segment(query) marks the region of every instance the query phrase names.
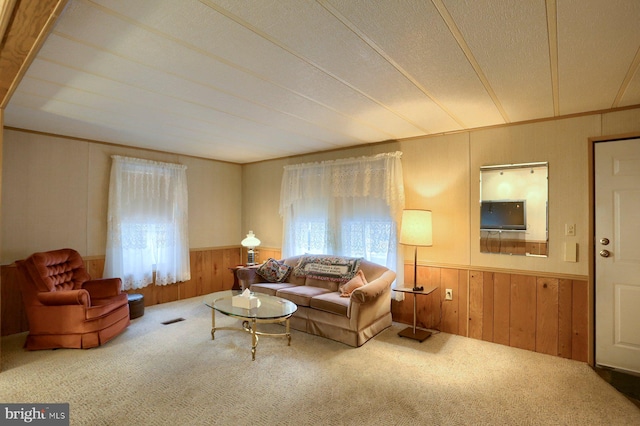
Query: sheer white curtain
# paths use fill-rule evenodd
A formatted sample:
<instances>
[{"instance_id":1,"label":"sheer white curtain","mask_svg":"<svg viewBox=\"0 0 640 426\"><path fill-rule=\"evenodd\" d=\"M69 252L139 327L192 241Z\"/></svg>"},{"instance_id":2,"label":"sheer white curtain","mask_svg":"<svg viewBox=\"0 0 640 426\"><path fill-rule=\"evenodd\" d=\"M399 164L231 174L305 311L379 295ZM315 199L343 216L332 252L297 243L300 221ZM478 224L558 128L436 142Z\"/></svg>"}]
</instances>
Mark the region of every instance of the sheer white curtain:
<instances>
[{"instance_id":1,"label":"sheer white curtain","mask_svg":"<svg viewBox=\"0 0 640 426\"><path fill-rule=\"evenodd\" d=\"M356 256L384 265L397 272L397 282L403 282L403 262L398 247L399 226L404 205L404 193L401 152L394 152L368 157L353 158L332 161L285 166L281 189L280 213L283 218L283 244L282 253L285 257L305 253L330 254Z\"/></svg>"},{"instance_id":2,"label":"sheer white curtain","mask_svg":"<svg viewBox=\"0 0 640 426\"><path fill-rule=\"evenodd\" d=\"M124 290L141 288L153 282L153 273L155 269L155 284L163 285L190 280L190 270L188 234L188 199L186 173L186 166L178 164L164 163L112 155L112 163L109 194L107 244L104 277L122 277Z\"/></svg>"}]
</instances>

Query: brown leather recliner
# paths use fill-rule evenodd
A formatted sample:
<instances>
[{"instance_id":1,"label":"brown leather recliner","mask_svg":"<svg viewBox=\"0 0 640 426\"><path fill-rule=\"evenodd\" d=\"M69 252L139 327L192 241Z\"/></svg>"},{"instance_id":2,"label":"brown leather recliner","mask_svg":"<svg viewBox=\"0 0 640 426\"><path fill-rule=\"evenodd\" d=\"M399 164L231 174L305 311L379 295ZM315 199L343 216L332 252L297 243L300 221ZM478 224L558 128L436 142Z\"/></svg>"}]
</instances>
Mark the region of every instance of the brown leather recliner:
<instances>
[{"instance_id":1,"label":"brown leather recliner","mask_svg":"<svg viewBox=\"0 0 640 426\"><path fill-rule=\"evenodd\" d=\"M25 279L21 283L21 292L29 324L29 332L24 346L30 350L61 348L89 348L96 347L110 340L122 332L130 323L127 293L121 292L122 283L120 278L99 279L92 280L85 268L83 260L79 253L72 249L61 249L52 251L32 254L29 258L15 262Z\"/></svg>"}]
</instances>

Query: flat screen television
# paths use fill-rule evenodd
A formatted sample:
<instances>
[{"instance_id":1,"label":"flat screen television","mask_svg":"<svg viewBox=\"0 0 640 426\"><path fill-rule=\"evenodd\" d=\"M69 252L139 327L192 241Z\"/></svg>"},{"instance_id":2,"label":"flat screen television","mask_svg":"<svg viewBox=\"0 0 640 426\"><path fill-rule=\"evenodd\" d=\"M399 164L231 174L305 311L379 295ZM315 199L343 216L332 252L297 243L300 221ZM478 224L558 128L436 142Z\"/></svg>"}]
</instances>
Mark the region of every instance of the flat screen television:
<instances>
[{"instance_id":1,"label":"flat screen television","mask_svg":"<svg viewBox=\"0 0 640 426\"><path fill-rule=\"evenodd\" d=\"M526 200L483 200L481 203L481 230L526 230Z\"/></svg>"}]
</instances>

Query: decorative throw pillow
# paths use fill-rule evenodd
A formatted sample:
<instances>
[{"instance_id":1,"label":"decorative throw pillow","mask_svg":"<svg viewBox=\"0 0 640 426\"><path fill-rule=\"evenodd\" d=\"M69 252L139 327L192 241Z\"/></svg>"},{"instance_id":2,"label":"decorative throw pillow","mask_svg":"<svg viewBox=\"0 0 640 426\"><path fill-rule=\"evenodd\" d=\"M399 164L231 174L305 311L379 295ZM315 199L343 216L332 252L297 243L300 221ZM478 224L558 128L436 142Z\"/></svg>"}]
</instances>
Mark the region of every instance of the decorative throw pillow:
<instances>
[{"instance_id":1,"label":"decorative throw pillow","mask_svg":"<svg viewBox=\"0 0 640 426\"><path fill-rule=\"evenodd\" d=\"M346 282L353 278L359 269L361 258L324 255L310 255L301 257L298 263L294 269L294 275L321 280L335 281L342 282Z\"/></svg>"},{"instance_id":2,"label":"decorative throw pillow","mask_svg":"<svg viewBox=\"0 0 640 426\"><path fill-rule=\"evenodd\" d=\"M284 282L289 275L291 271L291 267L272 258L269 258L266 262L259 267L256 272L258 275L262 277L269 282Z\"/></svg>"},{"instance_id":3,"label":"decorative throw pillow","mask_svg":"<svg viewBox=\"0 0 640 426\"><path fill-rule=\"evenodd\" d=\"M341 297L350 297L351 293L358 288L363 286L367 284L366 279L362 270L358 270L357 274L348 282L340 285L339 289Z\"/></svg>"}]
</instances>

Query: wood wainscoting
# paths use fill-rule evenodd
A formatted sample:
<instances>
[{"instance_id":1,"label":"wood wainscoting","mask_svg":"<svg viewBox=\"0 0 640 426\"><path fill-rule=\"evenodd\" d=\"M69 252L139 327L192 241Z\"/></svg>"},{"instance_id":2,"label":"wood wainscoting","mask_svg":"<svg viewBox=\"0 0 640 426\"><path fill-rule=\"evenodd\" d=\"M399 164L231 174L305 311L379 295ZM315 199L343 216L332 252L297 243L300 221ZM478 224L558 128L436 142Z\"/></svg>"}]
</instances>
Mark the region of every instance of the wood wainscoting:
<instances>
[{"instance_id":1,"label":"wood wainscoting","mask_svg":"<svg viewBox=\"0 0 640 426\"><path fill-rule=\"evenodd\" d=\"M184 282L161 286L151 284L141 289L126 291L130 293L143 294L145 306L149 306L203 295L232 288L234 279L233 272L229 269L242 263L247 258L240 246L234 247L195 249L190 250L191 280ZM21 297L19 287L22 277L14 264L0 266L1 276L1 332L2 336L28 331L28 324ZM104 256L93 256L84 258L87 270L94 279L102 277L104 265ZM280 249L261 248L260 252L261 258L265 260L270 257L280 258Z\"/></svg>"},{"instance_id":2,"label":"wood wainscoting","mask_svg":"<svg viewBox=\"0 0 640 426\"><path fill-rule=\"evenodd\" d=\"M498 272L427 266L418 266L417 285L440 287L437 291L427 296L418 296L417 325L421 327L439 330L445 332L580 361L588 362L588 308L588 288L587 279L574 279L563 277L538 276L512 272ZM413 295L406 294L403 302L392 301L392 313L394 321L409 324L413 323ZM405 265L405 282L413 282L413 265ZM453 289L453 300L445 301L445 289Z\"/></svg>"},{"instance_id":3,"label":"wood wainscoting","mask_svg":"<svg viewBox=\"0 0 640 426\"><path fill-rule=\"evenodd\" d=\"M438 290L427 296L418 296L418 326L454 334L586 362L588 361L588 285L586 279L529 275L521 273L497 271L481 271L464 268L425 266L418 265L417 285L437 286ZM144 294L146 306L194 297L232 288L234 276L230 269L246 259L246 254L240 247L193 249L190 254L191 268L191 281L163 286L152 285L128 292ZM27 331L28 326L19 290L20 275L14 264L1 266L1 336ZM403 302L392 301L393 320L405 324L413 324L413 295L406 294ZM87 269L93 278L102 277L104 257L85 258ZM279 249L260 248L259 261L282 258ZM405 265L405 282L413 282L413 265ZM445 289L453 289L453 300L445 301Z\"/></svg>"}]
</instances>

